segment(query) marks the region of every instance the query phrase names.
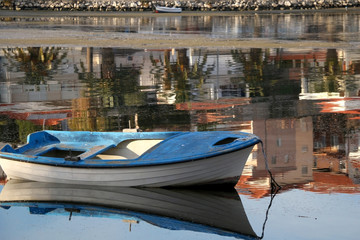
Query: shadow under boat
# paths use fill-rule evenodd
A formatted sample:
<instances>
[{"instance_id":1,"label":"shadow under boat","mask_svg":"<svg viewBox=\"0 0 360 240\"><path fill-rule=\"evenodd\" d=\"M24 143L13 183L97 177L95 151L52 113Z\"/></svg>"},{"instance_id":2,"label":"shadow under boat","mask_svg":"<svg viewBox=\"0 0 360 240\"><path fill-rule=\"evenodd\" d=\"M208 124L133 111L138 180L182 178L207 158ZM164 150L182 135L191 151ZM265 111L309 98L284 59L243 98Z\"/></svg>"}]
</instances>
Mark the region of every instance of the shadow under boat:
<instances>
[{"instance_id":1,"label":"shadow under boat","mask_svg":"<svg viewBox=\"0 0 360 240\"><path fill-rule=\"evenodd\" d=\"M70 217L83 216L115 217L131 221L145 221L159 227L174 230L186 230L233 237L241 239L257 239L258 237L250 225L242 203L235 189L225 192L201 190L181 189L146 188L107 187L37 182L27 182L11 180L5 184L0 194L0 206L5 209L12 207L29 207L31 214L64 214Z\"/></svg>"}]
</instances>

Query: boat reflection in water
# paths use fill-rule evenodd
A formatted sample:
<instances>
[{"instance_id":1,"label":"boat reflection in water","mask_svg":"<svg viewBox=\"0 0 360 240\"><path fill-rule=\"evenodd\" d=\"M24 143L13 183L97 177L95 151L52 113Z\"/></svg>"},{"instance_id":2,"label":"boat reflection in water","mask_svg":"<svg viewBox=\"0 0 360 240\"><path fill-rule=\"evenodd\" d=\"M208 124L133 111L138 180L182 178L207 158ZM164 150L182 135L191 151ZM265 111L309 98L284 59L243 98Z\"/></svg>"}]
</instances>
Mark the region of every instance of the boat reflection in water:
<instances>
[{"instance_id":1,"label":"boat reflection in water","mask_svg":"<svg viewBox=\"0 0 360 240\"><path fill-rule=\"evenodd\" d=\"M0 206L5 209L12 207L29 207L31 214L63 214L73 218L77 216L87 216L116 217L133 222L144 221L162 228L174 230L186 230L233 237L243 239L258 239L257 235L253 230L249 222L240 199L235 190L225 192L200 190L178 189L145 188L106 187L36 182L27 182L11 180L5 184L0 196Z\"/></svg>"}]
</instances>

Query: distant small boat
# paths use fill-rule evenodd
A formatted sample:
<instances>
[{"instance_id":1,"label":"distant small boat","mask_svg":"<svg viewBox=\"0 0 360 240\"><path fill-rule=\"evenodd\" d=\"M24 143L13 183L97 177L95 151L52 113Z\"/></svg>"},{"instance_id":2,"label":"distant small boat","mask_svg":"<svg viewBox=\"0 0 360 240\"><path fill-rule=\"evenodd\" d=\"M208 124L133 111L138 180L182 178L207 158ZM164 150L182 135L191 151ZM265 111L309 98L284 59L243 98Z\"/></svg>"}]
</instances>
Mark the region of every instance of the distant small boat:
<instances>
[{"instance_id":1,"label":"distant small boat","mask_svg":"<svg viewBox=\"0 0 360 240\"><path fill-rule=\"evenodd\" d=\"M33 181L93 185L118 186L130 187L137 186L149 187L184 186L217 183L230 183L235 185L242 172L248 157L254 146L261 141L256 135L235 131L183 132L97 132L63 131L41 131L29 135L27 144L17 149L13 149L10 145L5 145L0 151L0 164L8 179L24 179Z\"/></svg>"},{"instance_id":2,"label":"distant small boat","mask_svg":"<svg viewBox=\"0 0 360 240\"><path fill-rule=\"evenodd\" d=\"M175 7L170 7L156 6L155 8L155 12L160 13L181 13L182 11L182 9L174 6Z\"/></svg>"},{"instance_id":3,"label":"distant small boat","mask_svg":"<svg viewBox=\"0 0 360 240\"><path fill-rule=\"evenodd\" d=\"M171 230L184 230L242 239L258 239L249 221L241 201L236 191L208 191L199 189L193 190L185 189L141 188L108 187L32 182L25 182L10 180L4 187L0 194L0 207L7 209L11 207L28 207L31 214L52 215L52 214L74 218L78 216L89 217L106 217L125 220L130 223L136 223L144 221L159 227Z\"/></svg>"}]
</instances>

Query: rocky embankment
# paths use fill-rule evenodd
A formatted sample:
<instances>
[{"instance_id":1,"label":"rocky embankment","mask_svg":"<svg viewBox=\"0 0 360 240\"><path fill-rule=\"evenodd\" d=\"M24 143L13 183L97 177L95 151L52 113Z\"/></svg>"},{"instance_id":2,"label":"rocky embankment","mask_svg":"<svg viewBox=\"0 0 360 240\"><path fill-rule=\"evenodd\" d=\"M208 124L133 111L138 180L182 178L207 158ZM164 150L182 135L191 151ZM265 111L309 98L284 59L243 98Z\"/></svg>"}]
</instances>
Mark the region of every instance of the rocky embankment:
<instances>
[{"instance_id":1,"label":"rocky embankment","mask_svg":"<svg viewBox=\"0 0 360 240\"><path fill-rule=\"evenodd\" d=\"M360 0L177 0L179 1L171 0L166 1L162 0L137 0L54 0L0 0L0 9L9 10L42 10L65 11L152 11L156 5L167 6L175 6L180 7L185 11L235 11L258 10L279 10L308 9L350 8L360 6Z\"/></svg>"}]
</instances>

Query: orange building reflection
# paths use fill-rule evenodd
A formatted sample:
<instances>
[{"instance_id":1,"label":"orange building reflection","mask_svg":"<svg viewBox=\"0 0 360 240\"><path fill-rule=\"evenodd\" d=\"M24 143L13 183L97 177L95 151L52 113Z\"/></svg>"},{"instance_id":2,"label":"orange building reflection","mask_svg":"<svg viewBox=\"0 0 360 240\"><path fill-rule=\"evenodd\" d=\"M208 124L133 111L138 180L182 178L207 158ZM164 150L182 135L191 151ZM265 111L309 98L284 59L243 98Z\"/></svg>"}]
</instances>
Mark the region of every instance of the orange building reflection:
<instances>
[{"instance_id":1,"label":"orange building reflection","mask_svg":"<svg viewBox=\"0 0 360 240\"><path fill-rule=\"evenodd\" d=\"M63 120L71 118L71 111L69 110L54 110L53 111L49 111L27 112L15 112L11 111L5 112L0 112L1 114L9 116L12 119L29 121L37 125L48 126L55 126L61 123Z\"/></svg>"},{"instance_id":2,"label":"orange building reflection","mask_svg":"<svg viewBox=\"0 0 360 240\"><path fill-rule=\"evenodd\" d=\"M314 181L309 183L304 186L304 190L313 192L330 194L333 193L360 194L360 185L356 184L347 176L343 174L339 174L332 172L318 172L314 171L313 174Z\"/></svg>"}]
</instances>

